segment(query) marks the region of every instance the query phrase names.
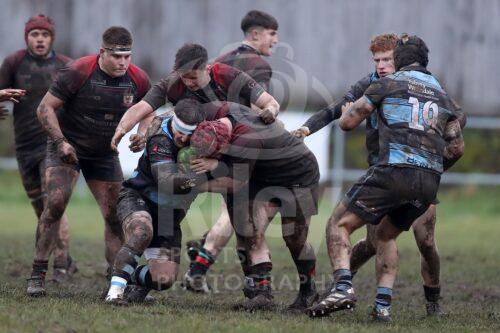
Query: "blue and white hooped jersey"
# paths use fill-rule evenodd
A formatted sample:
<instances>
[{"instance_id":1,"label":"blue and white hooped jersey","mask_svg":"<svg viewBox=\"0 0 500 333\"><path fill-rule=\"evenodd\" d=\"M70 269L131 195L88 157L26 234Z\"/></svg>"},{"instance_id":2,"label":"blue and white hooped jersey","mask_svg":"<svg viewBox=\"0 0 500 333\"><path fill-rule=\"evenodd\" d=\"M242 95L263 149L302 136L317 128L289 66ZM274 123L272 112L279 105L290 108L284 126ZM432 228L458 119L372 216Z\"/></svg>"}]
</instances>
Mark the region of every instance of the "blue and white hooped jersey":
<instances>
[{"instance_id":1,"label":"blue and white hooped jersey","mask_svg":"<svg viewBox=\"0 0 500 333\"><path fill-rule=\"evenodd\" d=\"M443 152L445 145L443 137L446 124L451 120L457 118L455 105L436 79L424 67L407 67L400 71L374 82L365 92L365 98L371 103L378 108L379 159L377 164L396 165L428 169L439 173L443 172Z\"/></svg>"}]
</instances>

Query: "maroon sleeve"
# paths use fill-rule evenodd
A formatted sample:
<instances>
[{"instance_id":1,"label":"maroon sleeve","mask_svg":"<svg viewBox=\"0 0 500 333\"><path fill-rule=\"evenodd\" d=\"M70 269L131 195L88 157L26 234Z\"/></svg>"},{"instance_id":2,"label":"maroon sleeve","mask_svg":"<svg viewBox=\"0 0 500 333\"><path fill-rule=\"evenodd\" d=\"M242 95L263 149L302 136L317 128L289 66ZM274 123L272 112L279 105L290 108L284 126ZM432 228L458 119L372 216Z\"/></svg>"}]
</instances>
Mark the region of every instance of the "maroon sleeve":
<instances>
[{"instance_id":1,"label":"maroon sleeve","mask_svg":"<svg viewBox=\"0 0 500 333\"><path fill-rule=\"evenodd\" d=\"M264 60L261 56L256 55L252 55L248 60L248 64L249 68L248 71L244 71L248 74L267 91L269 91L271 76L272 78L272 70L268 62Z\"/></svg>"},{"instance_id":2,"label":"maroon sleeve","mask_svg":"<svg viewBox=\"0 0 500 333\"><path fill-rule=\"evenodd\" d=\"M14 76L16 71L19 64L26 54L26 50L22 49L12 54L5 58L0 68L0 89L13 88L12 86L14 81Z\"/></svg>"},{"instance_id":3,"label":"maroon sleeve","mask_svg":"<svg viewBox=\"0 0 500 333\"><path fill-rule=\"evenodd\" d=\"M128 69L128 72L130 76L137 88L138 92L137 92L139 100L140 99L142 99L146 94L151 87L149 76L147 75L145 71L131 63Z\"/></svg>"},{"instance_id":4,"label":"maroon sleeve","mask_svg":"<svg viewBox=\"0 0 500 333\"><path fill-rule=\"evenodd\" d=\"M168 77L161 80L152 86L142 100L149 104L155 110L164 105L167 101L175 105L181 98L186 88L182 82L173 71Z\"/></svg>"},{"instance_id":5,"label":"maroon sleeve","mask_svg":"<svg viewBox=\"0 0 500 333\"><path fill-rule=\"evenodd\" d=\"M80 58L72 62L66 67L61 69L56 80L48 90L51 94L65 102L69 100L72 96L76 94L86 81L97 66L97 55L93 55Z\"/></svg>"},{"instance_id":6,"label":"maroon sleeve","mask_svg":"<svg viewBox=\"0 0 500 333\"><path fill-rule=\"evenodd\" d=\"M220 63L215 63L210 67L214 78L217 83L226 89L228 97L228 101L233 102L238 102L242 99L254 103L266 90L247 74L233 67Z\"/></svg>"}]
</instances>

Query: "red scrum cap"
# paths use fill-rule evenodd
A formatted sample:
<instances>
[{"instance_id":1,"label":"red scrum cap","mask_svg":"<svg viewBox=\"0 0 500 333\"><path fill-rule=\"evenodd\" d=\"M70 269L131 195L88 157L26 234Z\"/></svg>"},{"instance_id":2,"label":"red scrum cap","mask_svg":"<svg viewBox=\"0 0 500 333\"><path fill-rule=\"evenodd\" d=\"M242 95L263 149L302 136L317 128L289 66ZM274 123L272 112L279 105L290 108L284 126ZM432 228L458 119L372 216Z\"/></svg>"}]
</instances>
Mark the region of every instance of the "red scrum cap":
<instances>
[{"instance_id":1,"label":"red scrum cap","mask_svg":"<svg viewBox=\"0 0 500 333\"><path fill-rule=\"evenodd\" d=\"M224 147L228 145L231 137L228 127L219 121L204 121L199 124L190 139L190 144L195 150L198 156L203 157L214 158Z\"/></svg>"},{"instance_id":2,"label":"red scrum cap","mask_svg":"<svg viewBox=\"0 0 500 333\"><path fill-rule=\"evenodd\" d=\"M26 22L25 27L25 40L27 40L27 37L30 31L36 29L42 29L46 30L50 32L53 39L55 36L55 25L53 20L49 17L42 14L38 14L38 15L33 16Z\"/></svg>"}]
</instances>

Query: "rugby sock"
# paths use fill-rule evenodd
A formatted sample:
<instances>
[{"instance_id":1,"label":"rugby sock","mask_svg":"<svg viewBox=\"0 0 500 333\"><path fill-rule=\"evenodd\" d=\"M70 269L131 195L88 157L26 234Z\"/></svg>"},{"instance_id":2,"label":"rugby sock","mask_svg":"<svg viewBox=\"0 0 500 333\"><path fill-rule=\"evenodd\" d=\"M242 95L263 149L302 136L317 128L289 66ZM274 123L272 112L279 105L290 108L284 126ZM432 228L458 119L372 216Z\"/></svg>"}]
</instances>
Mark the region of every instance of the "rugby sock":
<instances>
[{"instance_id":1,"label":"rugby sock","mask_svg":"<svg viewBox=\"0 0 500 333\"><path fill-rule=\"evenodd\" d=\"M53 265L53 269L55 270L57 269L62 270L66 270L69 265L68 266L69 260L69 258L64 256L65 257L59 257L54 259Z\"/></svg>"},{"instance_id":2,"label":"rugby sock","mask_svg":"<svg viewBox=\"0 0 500 333\"><path fill-rule=\"evenodd\" d=\"M250 275L250 269L248 257L247 253L244 249L238 248L237 251L238 258L240 262L245 277Z\"/></svg>"},{"instance_id":3,"label":"rugby sock","mask_svg":"<svg viewBox=\"0 0 500 333\"><path fill-rule=\"evenodd\" d=\"M127 280L123 278L116 276L112 276L111 280L110 289L109 289L107 294L106 299L115 299L123 295L125 291L125 289L127 285Z\"/></svg>"},{"instance_id":4,"label":"rugby sock","mask_svg":"<svg viewBox=\"0 0 500 333\"><path fill-rule=\"evenodd\" d=\"M254 265L249 268L250 272L250 276L249 276L252 280L253 284L253 288L257 290L269 290L270 288L271 279L272 263L270 262L265 262Z\"/></svg>"},{"instance_id":5,"label":"rugby sock","mask_svg":"<svg viewBox=\"0 0 500 333\"><path fill-rule=\"evenodd\" d=\"M392 294L392 289L390 288L382 287L378 287L377 290L377 294L375 300L375 306L377 310L380 310L384 308L390 311L391 306Z\"/></svg>"},{"instance_id":6,"label":"rugby sock","mask_svg":"<svg viewBox=\"0 0 500 333\"><path fill-rule=\"evenodd\" d=\"M153 289L152 277L149 271L149 267L146 265L141 265L136 268L136 269L133 275L133 280L137 285L149 288L149 289Z\"/></svg>"},{"instance_id":7,"label":"rugby sock","mask_svg":"<svg viewBox=\"0 0 500 333\"><path fill-rule=\"evenodd\" d=\"M205 275L210 267L215 261L215 257L211 255L209 251L208 252L205 248L201 248L198 253L195 260L190 269L190 276L203 275Z\"/></svg>"},{"instance_id":8,"label":"rugby sock","mask_svg":"<svg viewBox=\"0 0 500 333\"><path fill-rule=\"evenodd\" d=\"M33 262L32 268L32 272L31 277L38 277L44 279L48 270L48 260L36 260L36 258Z\"/></svg>"},{"instance_id":9,"label":"rugby sock","mask_svg":"<svg viewBox=\"0 0 500 333\"><path fill-rule=\"evenodd\" d=\"M336 283L336 290L346 291L351 288L352 288L352 275L350 270L348 269L339 269L335 271L334 270L333 277L334 275L334 280Z\"/></svg>"},{"instance_id":10,"label":"rugby sock","mask_svg":"<svg viewBox=\"0 0 500 333\"><path fill-rule=\"evenodd\" d=\"M113 267L113 274L112 272L113 277L119 277L125 280L127 283L131 281L131 276L134 272L137 266L140 259L141 254L126 246L123 246L117 254L115 259L115 263Z\"/></svg>"},{"instance_id":11,"label":"rugby sock","mask_svg":"<svg viewBox=\"0 0 500 333\"><path fill-rule=\"evenodd\" d=\"M435 303L439 301L440 295L440 287L429 287L424 285L423 288L424 288L424 292L425 298L427 301L428 302L433 302Z\"/></svg>"},{"instance_id":12,"label":"rugby sock","mask_svg":"<svg viewBox=\"0 0 500 333\"><path fill-rule=\"evenodd\" d=\"M314 282L314 278L316 274L315 270L316 260L294 260L294 264L295 263L300 280L300 291L304 291L306 292L312 290Z\"/></svg>"},{"instance_id":13,"label":"rugby sock","mask_svg":"<svg viewBox=\"0 0 500 333\"><path fill-rule=\"evenodd\" d=\"M114 299L123 296L128 283L131 281L131 277L135 270L137 266L140 259L140 254L130 248L126 246L123 246L116 255L115 262L111 279L110 288L107 295L106 299Z\"/></svg>"}]
</instances>

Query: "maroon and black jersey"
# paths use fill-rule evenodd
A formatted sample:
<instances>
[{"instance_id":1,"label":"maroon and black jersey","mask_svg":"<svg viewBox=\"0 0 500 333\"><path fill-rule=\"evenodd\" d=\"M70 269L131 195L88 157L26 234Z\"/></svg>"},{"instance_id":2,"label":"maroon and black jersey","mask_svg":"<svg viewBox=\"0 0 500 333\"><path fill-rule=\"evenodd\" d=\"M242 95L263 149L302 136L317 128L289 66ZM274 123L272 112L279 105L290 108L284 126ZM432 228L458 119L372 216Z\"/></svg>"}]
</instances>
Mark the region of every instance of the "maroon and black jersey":
<instances>
[{"instance_id":1,"label":"maroon and black jersey","mask_svg":"<svg viewBox=\"0 0 500 333\"><path fill-rule=\"evenodd\" d=\"M237 69L221 63L215 63L210 66L210 81L204 88L194 91L189 90L184 84L177 73L174 71L166 78L161 80L152 87L143 99L146 102L155 110L169 102L175 105L179 101L185 98L192 98L197 100L201 103L206 103L214 101L229 101L249 106L255 102L265 90L254 80L247 74Z\"/></svg>"},{"instance_id":2,"label":"maroon and black jersey","mask_svg":"<svg viewBox=\"0 0 500 333\"><path fill-rule=\"evenodd\" d=\"M231 175L236 179L245 180L245 176L253 182L262 186L304 187L316 184L319 180L319 169L315 156L302 141L289 133L279 121L267 125L262 122L259 117L242 106L232 103L224 103L225 105L218 107L210 107L209 104L204 105L207 120L213 120L226 116L232 121L233 131L228 152L224 153L221 159L224 163L212 174L217 177L225 169L224 164L228 165Z\"/></svg>"},{"instance_id":3,"label":"maroon and black jersey","mask_svg":"<svg viewBox=\"0 0 500 333\"><path fill-rule=\"evenodd\" d=\"M32 56L27 50L20 50L6 57L0 68L0 89L10 88L23 89L27 91L26 95L20 98L19 103L14 104L14 127L16 150L18 153L23 153L28 154L34 151L44 151L46 146L46 135L36 115L36 110L41 100L46 93L56 77L58 70L64 67L71 59L63 55L52 52L50 57L45 59Z\"/></svg>"},{"instance_id":4,"label":"maroon and black jersey","mask_svg":"<svg viewBox=\"0 0 500 333\"><path fill-rule=\"evenodd\" d=\"M270 82L272 75L272 69L270 65L257 50L246 44L242 44L237 48L229 52L218 57L215 61L217 63L222 63L238 69L246 73L262 86L267 91L269 90Z\"/></svg>"},{"instance_id":5,"label":"maroon and black jersey","mask_svg":"<svg viewBox=\"0 0 500 333\"><path fill-rule=\"evenodd\" d=\"M120 120L127 109L142 99L150 87L149 78L143 70L131 63L125 75L120 77L111 77L99 68L97 54L78 59L60 71L58 78L50 88L50 93L64 101L64 110L58 116L61 129L68 142L74 146L79 157L88 158L99 157L114 154L110 146L111 139Z\"/></svg>"}]
</instances>

